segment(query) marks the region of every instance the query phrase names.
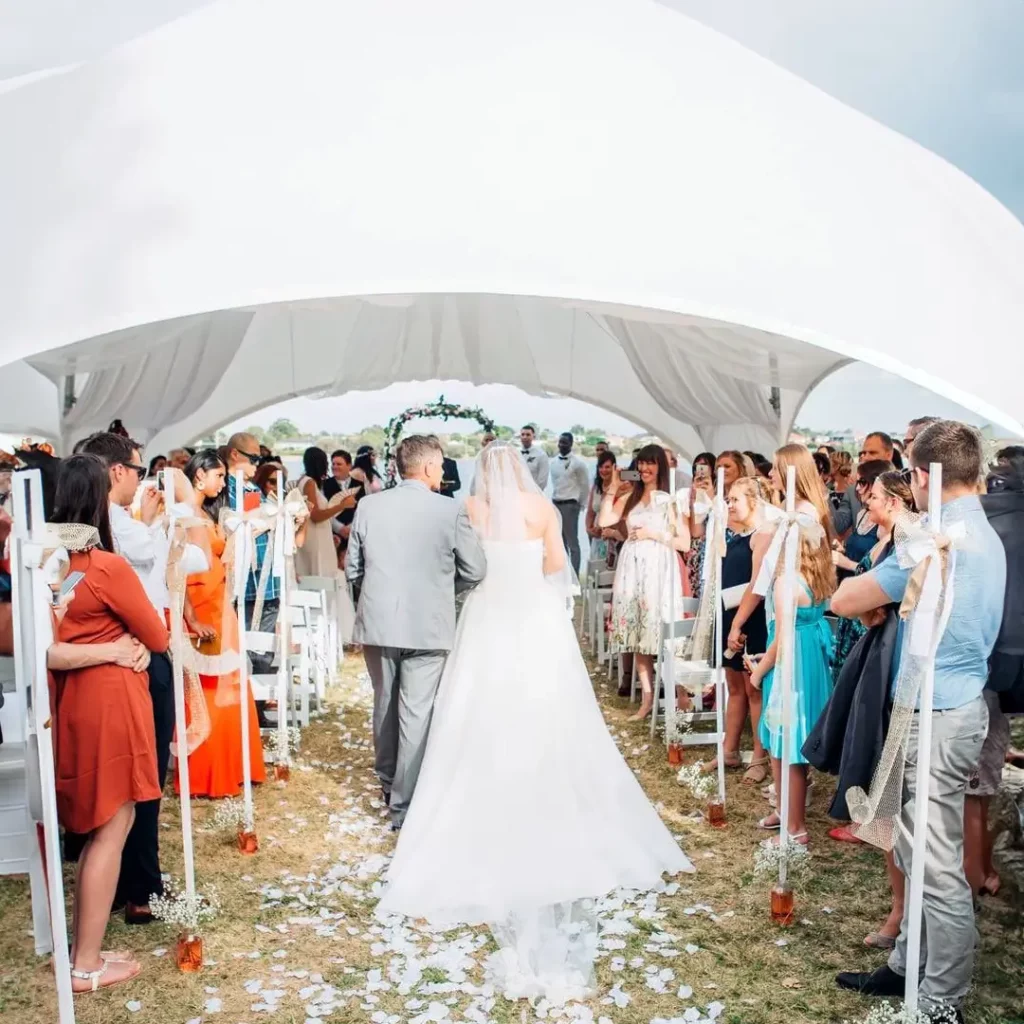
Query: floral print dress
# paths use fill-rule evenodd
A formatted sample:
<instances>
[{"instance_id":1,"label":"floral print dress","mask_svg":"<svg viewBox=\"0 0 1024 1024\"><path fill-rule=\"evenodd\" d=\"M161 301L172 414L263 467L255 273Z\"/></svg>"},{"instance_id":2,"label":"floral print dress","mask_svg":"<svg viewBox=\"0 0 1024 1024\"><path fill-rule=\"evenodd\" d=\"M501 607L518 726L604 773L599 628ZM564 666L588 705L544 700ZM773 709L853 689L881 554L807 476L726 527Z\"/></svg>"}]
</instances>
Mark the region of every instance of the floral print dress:
<instances>
[{"instance_id":1,"label":"floral print dress","mask_svg":"<svg viewBox=\"0 0 1024 1024\"><path fill-rule=\"evenodd\" d=\"M674 550L660 541L627 539L620 548L617 560L612 605L611 642L624 652L657 656L660 642L662 624L680 616L682 593L679 561ZM630 531L643 527L655 532L666 533L671 530L670 513L670 495L657 491L649 504L639 504L630 511L625 523Z\"/></svg>"}]
</instances>

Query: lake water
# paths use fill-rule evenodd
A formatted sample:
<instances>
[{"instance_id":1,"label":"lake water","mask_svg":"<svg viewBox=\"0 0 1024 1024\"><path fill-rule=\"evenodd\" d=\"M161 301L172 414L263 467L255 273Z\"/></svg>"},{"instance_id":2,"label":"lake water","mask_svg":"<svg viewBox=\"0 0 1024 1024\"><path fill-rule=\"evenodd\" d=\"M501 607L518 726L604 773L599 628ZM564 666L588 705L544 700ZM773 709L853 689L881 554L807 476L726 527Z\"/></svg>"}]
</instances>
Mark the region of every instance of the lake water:
<instances>
[{"instance_id":1,"label":"lake water","mask_svg":"<svg viewBox=\"0 0 1024 1024\"><path fill-rule=\"evenodd\" d=\"M476 459L461 459L457 461L462 488L455 495L456 501L469 494L475 472ZM296 480L302 473L301 458L289 457L284 460L288 471L289 479ZM581 557L585 563L586 553L589 549L589 539L586 535L585 526L585 514L581 510L580 519L580 532ZM596 459L590 458L585 459L591 479L596 470ZM550 484L547 492L550 493Z\"/></svg>"}]
</instances>

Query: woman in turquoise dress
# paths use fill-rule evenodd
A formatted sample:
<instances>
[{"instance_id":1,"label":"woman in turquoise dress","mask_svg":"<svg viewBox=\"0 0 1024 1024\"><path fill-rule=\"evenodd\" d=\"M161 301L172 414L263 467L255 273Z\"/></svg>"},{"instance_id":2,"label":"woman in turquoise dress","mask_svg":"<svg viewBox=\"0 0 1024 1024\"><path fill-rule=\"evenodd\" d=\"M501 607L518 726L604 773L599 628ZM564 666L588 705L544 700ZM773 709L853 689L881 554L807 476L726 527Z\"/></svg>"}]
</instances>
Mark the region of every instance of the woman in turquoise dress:
<instances>
[{"instance_id":1,"label":"woman in turquoise dress","mask_svg":"<svg viewBox=\"0 0 1024 1024\"><path fill-rule=\"evenodd\" d=\"M830 665L833 647L833 634L825 616L835 585L835 573L827 544L802 539L796 605L791 746L790 788L788 834L793 841L807 845L806 818L807 763L802 754L802 747L828 701L833 686ZM768 620L768 650L762 659L752 666L751 682L762 689L764 710L760 726L761 739L771 758L776 794L781 793L781 763L783 751L782 692L772 693L778 653L776 610L782 606L782 566L784 559L780 557L775 584L766 601ZM774 831L780 828L779 814L773 813L758 823L760 828Z\"/></svg>"}]
</instances>

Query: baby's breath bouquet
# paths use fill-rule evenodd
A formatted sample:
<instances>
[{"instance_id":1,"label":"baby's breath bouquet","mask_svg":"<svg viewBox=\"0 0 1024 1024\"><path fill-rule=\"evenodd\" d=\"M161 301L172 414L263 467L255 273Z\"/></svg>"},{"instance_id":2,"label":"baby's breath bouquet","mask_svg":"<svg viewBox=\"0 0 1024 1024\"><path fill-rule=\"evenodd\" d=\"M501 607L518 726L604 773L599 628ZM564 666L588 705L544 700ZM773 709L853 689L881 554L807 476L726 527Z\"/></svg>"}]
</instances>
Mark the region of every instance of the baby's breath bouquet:
<instances>
[{"instance_id":1,"label":"baby's breath bouquet","mask_svg":"<svg viewBox=\"0 0 1024 1024\"><path fill-rule=\"evenodd\" d=\"M209 830L217 832L229 831L236 832L240 829L247 831L252 831L253 825L246 812L245 802L240 799L228 798L219 802L209 825Z\"/></svg>"},{"instance_id":2,"label":"baby's breath bouquet","mask_svg":"<svg viewBox=\"0 0 1024 1024\"><path fill-rule=\"evenodd\" d=\"M885 1002L874 1007L861 1022L844 1021L844 1024L936 1024L953 1024L956 1020L955 1011L949 1008L928 1014L918 1010L913 1012L904 1004L895 1005Z\"/></svg>"},{"instance_id":3,"label":"baby's breath bouquet","mask_svg":"<svg viewBox=\"0 0 1024 1024\"><path fill-rule=\"evenodd\" d=\"M717 780L715 774L703 772L703 762L698 762L681 767L677 775L677 782L681 785L689 788L694 797L701 801L708 800L717 787Z\"/></svg>"},{"instance_id":4,"label":"baby's breath bouquet","mask_svg":"<svg viewBox=\"0 0 1024 1024\"><path fill-rule=\"evenodd\" d=\"M754 871L755 875L761 875L765 874L778 875L781 856L781 845L770 842L763 842L755 851L754 858L755 862ZM800 843L788 842L787 871L792 874L809 870L811 854L807 846Z\"/></svg>"},{"instance_id":5,"label":"baby's breath bouquet","mask_svg":"<svg viewBox=\"0 0 1024 1024\"><path fill-rule=\"evenodd\" d=\"M268 737L266 750L271 759L276 763L288 763L297 752L302 734L299 729L294 727L290 727L285 730L285 736L283 742L280 730L275 728Z\"/></svg>"},{"instance_id":6,"label":"baby's breath bouquet","mask_svg":"<svg viewBox=\"0 0 1024 1024\"><path fill-rule=\"evenodd\" d=\"M199 931L200 924L215 917L221 907L216 888L210 887L205 894L197 892L191 895L172 881L165 884L164 896L153 896L150 900L150 908L154 917L169 924L177 925L184 934L193 935Z\"/></svg>"}]
</instances>

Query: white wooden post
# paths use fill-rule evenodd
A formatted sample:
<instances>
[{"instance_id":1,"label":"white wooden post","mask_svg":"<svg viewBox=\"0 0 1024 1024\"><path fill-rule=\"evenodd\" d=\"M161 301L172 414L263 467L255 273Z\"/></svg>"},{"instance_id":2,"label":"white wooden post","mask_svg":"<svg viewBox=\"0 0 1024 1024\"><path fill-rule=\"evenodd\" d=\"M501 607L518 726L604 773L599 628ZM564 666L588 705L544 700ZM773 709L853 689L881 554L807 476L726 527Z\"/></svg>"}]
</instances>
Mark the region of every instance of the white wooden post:
<instances>
[{"instance_id":1,"label":"white wooden post","mask_svg":"<svg viewBox=\"0 0 1024 1024\"><path fill-rule=\"evenodd\" d=\"M190 774L186 738L187 725L184 686L184 668L179 657L172 657L172 665L177 745L177 767L179 783L185 888L190 897L195 895L195 874L191 804ZM170 618L170 629L172 640L171 653L183 651L185 642L182 618L176 614L173 596ZM175 502L174 473L166 470L163 477L165 506L169 511ZM170 519L169 530L174 531L174 521Z\"/></svg>"},{"instance_id":2,"label":"white wooden post","mask_svg":"<svg viewBox=\"0 0 1024 1024\"><path fill-rule=\"evenodd\" d=\"M723 652L723 580L724 558L719 558L716 553L712 568L714 593L716 597L715 607L714 642L714 674L716 701L716 731L718 735L717 752L718 801L724 806L726 794L725 779L724 723L726 692L724 681ZM715 515L723 518L720 524L716 523L716 531L721 530L724 536L726 526L724 496L724 469L718 468ZM705 558L710 553L705 550Z\"/></svg>"},{"instance_id":3,"label":"white wooden post","mask_svg":"<svg viewBox=\"0 0 1024 1024\"><path fill-rule=\"evenodd\" d=\"M250 753L250 740L248 706L249 684L249 668L246 638L245 601L253 541L252 532L248 523L244 521L244 476L239 470L235 475L234 508L239 517L238 532L235 542L235 591L237 596L239 663L239 689L241 724L243 786L243 796L247 830L254 826Z\"/></svg>"},{"instance_id":4,"label":"white wooden post","mask_svg":"<svg viewBox=\"0 0 1024 1024\"><path fill-rule=\"evenodd\" d=\"M290 630L290 618L292 613L289 603L289 586L288 571L289 557L294 554L294 525L285 509L284 473L280 469L277 474L277 490L278 512L275 525L277 535L275 545L280 554L278 561L280 568L278 629L280 652L277 686L278 696L278 746L279 758L283 757L285 765L291 761L288 743L288 715L291 647Z\"/></svg>"},{"instance_id":5,"label":"white wooden post","mask_svg":"<svg viewBox=\"0 0 1024 1024\"><path fill-rule=\"evenodd\" d=\"M675 624L677 619L678 589L676 582L676 573L678 565L678 556L674 545L670 552L671 556L669 577L671 593L670 598L670 639L667 662L669 667L667 678L657 677L655 686L664 688L666 701L665 722L666 747L671 736L675 733L676 719L675 663L676 645ZM675 504L676 484L676 467L672 466L669 470L669 482L670 502L669 506L670 524L674 521L678 511ZM657 697L656 693L653 714L656 718ZM664 656L664 639L662 638L662 653Z\"/></svg>"},{"instance_id":6,"label":"white wooden post","mask_svg":"<svg viewBox=\"0 0 1024 1024\"><path fill-rule=\"evenodd\" d=\"M59 1024L71 1024L75 1021L58 821L47 656L53 638L51 611L52 593L38 570L43 548L30 538L43 528L45 520L40 473L37 469L14 475L14 512L12 554L12 606L15 646L16 669L28 683L29 749L34 734L40 782L53 963L57 992Z\"/></svg>"},{"instance_id":7,"label":"white wooden post","mask_svg":"<svg viewBox=\"0 0 1024 1024\"><path fill-rule=\"evenodd\" d=\"M782 751L778 808L780 823L780 839L779 884L784 887L787 883L789 842L788 817L790 802L790 768L792 761L792 692L794 679L796 555L800 545L799 528L792 525L796 501L795 466L787 468L786 505L787 518L778 528L787 530L785 549L783 553L784 563L783 585L784 633L778 636L777 670L773 684L782 686Z\"/></svg>"},{"instance_id":8,"label":"white wooden post","mask_svg":"<svg viewBox=\"0 0 1024 1024\"><path fill-rule=\"evenodd\" d=\"M924 877L927 854L928 818L935 662L935 648L938 638L933 635L919 700L918 725L919 729L909 899L909 926L907 942L905 1005L912 1015L918 1010ZM942 468L941 463L931 463L929 469L928 528L933 535L940 533L941 523Z\"/></svg>"}]
</instances>

